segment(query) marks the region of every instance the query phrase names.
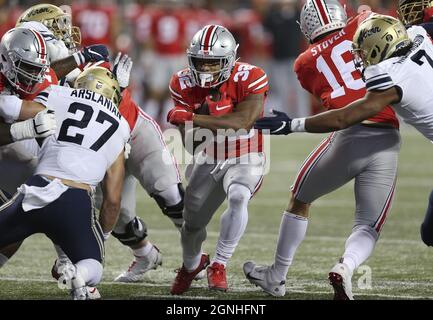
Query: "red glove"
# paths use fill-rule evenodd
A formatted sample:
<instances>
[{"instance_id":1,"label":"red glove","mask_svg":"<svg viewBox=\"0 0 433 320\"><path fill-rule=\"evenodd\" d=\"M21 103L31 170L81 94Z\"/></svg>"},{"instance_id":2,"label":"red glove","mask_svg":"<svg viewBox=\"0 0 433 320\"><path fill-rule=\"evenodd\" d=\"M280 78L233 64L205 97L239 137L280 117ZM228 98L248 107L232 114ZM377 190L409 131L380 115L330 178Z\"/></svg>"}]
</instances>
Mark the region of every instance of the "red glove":
<instances>
[{"instance_id":1,"label":"red glove","mask_svg":"<svg viewBox=\"0 0 433 320\"><path fill-rule=\"evenodd\" d=\"M218 101L214 101L213 102L211 94L206 97L206 103L208 107L209 113L210 115L215 116L219 116L232 112L233 108L232 99L224 92Z\"/></svg>"},{"instance_id":2,"label":"red glove","mask_svg":"<svg viewBox=\"0 0 433 320\"><path fill-rule=\"evenodd\" d=\"M175 125L183 124L187 121L192 121L193 117L194 117L194 113L190 112L187 110L181 107L176 107L172 109L168 113L167 117L167 121L172 124Z\"/></svg>"}]
</instances>

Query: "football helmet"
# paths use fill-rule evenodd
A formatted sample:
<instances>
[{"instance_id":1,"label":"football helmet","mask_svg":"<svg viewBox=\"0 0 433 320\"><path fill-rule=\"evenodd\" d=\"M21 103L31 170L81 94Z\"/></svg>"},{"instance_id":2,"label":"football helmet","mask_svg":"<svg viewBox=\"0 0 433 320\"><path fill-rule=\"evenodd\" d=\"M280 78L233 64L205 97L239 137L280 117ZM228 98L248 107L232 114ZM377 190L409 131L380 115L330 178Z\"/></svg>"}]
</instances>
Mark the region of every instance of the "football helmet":
<instances>
[{"instance_id":1,"label":"football helmet","mask_svg":"<svg viewBox=\"0 0 433 320\"><path fill-rule=\"evenodd\" d=\"M187 54L189 67L197 84L201 87L206 88L214 87L226 81L229 77L236 61L236 56L238 45L233 36L225 27L218 25L207 25L197 32L194 36L187 50Z\"/></svg>"},{"instance_id":2,"label":"football helmet","mask_svg":"<svg viewBox=\"0 0 433 320\"><path fill-rule=\"evenodd\" d=\"M74 84L74 88L83 88L97 93L113 101L117 107L119 106L121 99L121 94L120 87L117 81L112 72L105 68L96 66L85 69L77 78Z\"/></svg>"},{"instance_id":3,"label":"football helmet","mask_svg":"<svg viewBox=\"0 0 433 320\"><path fill-rule=\"evenodd\" d=\"M334 30L344 28L347 23L347 15L345 9L338 0L307 0L301 11L299 24L301 30L307 39L312 43L319 36Z\"/></svg>"},{"instance_id":4,"label":"football helmet","mask_svg":"<svg viewBox=\"0 0 433 320\"><path fill-rule=\"evenodd\" d=\"M72 20L71 15L65 12L60 8L51 4L39 4L31 7L24 12L18 19L16 25L18 28L23 22L35 21L44 24L54 35L57 39L63 41L70 52L74 52L78 50L81 44L81 33L79 28L75 26L72 26Z\"/></svg>"},{"instance_id":5,"label":"football helmet","mask_svg":"<svg viewBox=\"0 0 433 320\"><path fill-rule=\"evenodd\" d=\"M15 28L8 31L2 38L0 44L0 71L7 79L10 84L16 89L20 90L25 93L32 94L37 91L37 84L42 83L50 65L47 48L44 38L40 33L34 30L22 28Z\"/></svg>"},{"instance_id":6,"label":"football helmet","mask_svg":"<svg viewBox=\"0 0 433 320\"><path fill-rule=\"evenodd\" d=\"M398 10L397 10L399 18L405 25L415 25L423 22L424 18L424 10L427 8L433 7L433 0L399 0L398 6Z\"/></svg>"},{"instance_id":7,"label":"football helmet","mask_svg":"<svg viewBox=\"0 0 433 320\"><path fill-rule=\"evenodd\" d=\"M358 27L353 39L353 44L352 44L355 57L355 62L358 67L366 67L370 65L374 65L393 56L398 51L408 46L412 43L402 22L397 19L390 16L382 15L374 15L363 21Z\"/></svg>"}]
</instances>

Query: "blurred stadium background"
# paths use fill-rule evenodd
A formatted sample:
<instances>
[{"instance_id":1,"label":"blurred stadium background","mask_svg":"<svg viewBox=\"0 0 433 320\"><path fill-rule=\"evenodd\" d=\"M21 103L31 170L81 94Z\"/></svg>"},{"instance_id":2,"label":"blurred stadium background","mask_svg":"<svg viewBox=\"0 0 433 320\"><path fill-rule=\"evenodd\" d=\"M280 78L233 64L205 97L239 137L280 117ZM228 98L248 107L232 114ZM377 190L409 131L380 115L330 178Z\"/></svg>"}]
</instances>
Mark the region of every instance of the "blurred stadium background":
<instances>
[{"instance_id":1,"label":"blurred stadium background","mask_svg":"<svg viewBox=\"0 0 433 320\"><path fill-rule=\"evenodd\" d=\"M102 43L109 46L113 57L117 51L128 52L134 59L133 92L142 109L149 113L164 127L166 110L170 107L167 88L168 80L173 73L186 65L185 48L192 35L202 26L212 23L224 24L232 31L240 44L239 53L241 60L264 67L272 82L267 107L285 110L294 116L303 116L319 112L319 104L300 89L291 68L294 60L306 44L296 22L303 1L285 0L217 0L105 1L48 1L57 5L67 5L66 10L72 10L74 24L80 27L84 45ZM354 275L354 291L356 298L381 299L404 299L431 298L433 290L433 268L431 251L423 245L419 237L419 226L423 217L433 179L433 150L431 144L411 129L404 128L397 192L392 210L374 254L366 263L372 270L372 285L370 289L361 289L356 285L361 274ZM206 280L194 284L193 289L185 295L185 299L264 299L270 297L247 283L242 272L242 262L252 258L261 263L270 263L273 259L281 214L289 201L288 189L301 163L323 136L306 134L271 138L271 169L265 180L261 190L251 203L249 227L228 267L229 293L210 292L206 288ZM353 184L349 185L317 201L313 207L311 221L305 242L301 245L289 274L287 299L328 299L332 297L332 290L326 279L329 268L333 266L344 248L344 242L351 229L354 209ZM116 284L111 281L130 263L131 254L113 238L108 240L106 267L100 290L104 298L170 298L169 287L174 277L174 269L180 266L181 256L178 234L149 197L140 189L138 195L138 214L149 224L150 238L161 250L165 259L162 268L148 273L143 284ZM27 240L17 255L0 272L0 299L68 299L67 291L59 291L56 282L50 278L50 269L55 258L52 246L46 237L38 235ZM15 25L16 20L23 10L42 1L0 1L0 35ZM375 11L396 16L396 1L365 0L361 1L345 1L349 15L356 13L361 6L368 5ZM204 248L213 255L222 207L209 226L209 236Z\"/></svg>"}]
</instances>

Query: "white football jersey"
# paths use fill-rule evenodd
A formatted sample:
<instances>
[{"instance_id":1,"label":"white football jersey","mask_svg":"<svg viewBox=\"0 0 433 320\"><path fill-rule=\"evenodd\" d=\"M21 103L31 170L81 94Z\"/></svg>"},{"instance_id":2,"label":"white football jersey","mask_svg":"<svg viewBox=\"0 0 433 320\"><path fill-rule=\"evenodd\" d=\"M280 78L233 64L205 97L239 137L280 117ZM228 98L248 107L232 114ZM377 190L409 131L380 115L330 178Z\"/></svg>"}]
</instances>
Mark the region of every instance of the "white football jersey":
<instances>
[{"instance_id":1,"label":"white football jersey","mask_svg":"<svg viewBox=\"0 0 433 320\"><path fill-rule=\"evenodd\" d=\"M408 123L412 125L426 137L433 142L433 44L425 29L419 26L414 26L408 29L409 36L413 42L413 47L405 56L388 59L376 65L368 66L363 73L366 81L366 87L368 91L380 91L388 89L395 86L399 92L401 97L401 101L392 105L393 109Z\"/></svg>"},{"instance_id":2,"label":"white football jersey","mask_svg":"<svg viewBox=\"0 0 433 320\"><path fill-rule=\"evenodd\" d=\"M118 109L112 101L94 92L84 89L76 89L59 86L51 86L48 90L40 93L34 100L43 104L48 108L55 111L57 129L55 134L45 139L39 153L39 163L34 174L43 174L96 186L104 177L106 171L123 151L130 136L130 131L128 123L121 115Z\"/></svg>"}]
</instances>

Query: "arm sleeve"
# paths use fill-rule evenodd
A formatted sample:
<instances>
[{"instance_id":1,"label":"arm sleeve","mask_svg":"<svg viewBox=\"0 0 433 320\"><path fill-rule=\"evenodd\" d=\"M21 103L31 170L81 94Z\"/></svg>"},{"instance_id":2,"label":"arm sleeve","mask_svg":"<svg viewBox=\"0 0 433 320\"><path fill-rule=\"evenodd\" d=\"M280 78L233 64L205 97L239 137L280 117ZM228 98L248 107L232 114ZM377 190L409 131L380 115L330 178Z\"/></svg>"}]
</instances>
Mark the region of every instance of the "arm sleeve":
<instances>
[{"instance_id":1,"label":"arm sleeve","mask_svg":"<svg viewBox=\"0 0 433 320\"><path fill-rule=\"evenodd\" d=\"M22 100L19 98L15 96L11 95L0 95L0 117L2 117L6 123L12 123L18 120L21 109L22 104Z\"/></svg>"}]
</instances>

